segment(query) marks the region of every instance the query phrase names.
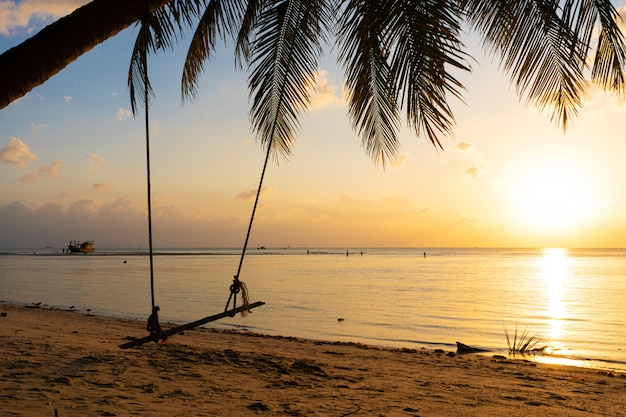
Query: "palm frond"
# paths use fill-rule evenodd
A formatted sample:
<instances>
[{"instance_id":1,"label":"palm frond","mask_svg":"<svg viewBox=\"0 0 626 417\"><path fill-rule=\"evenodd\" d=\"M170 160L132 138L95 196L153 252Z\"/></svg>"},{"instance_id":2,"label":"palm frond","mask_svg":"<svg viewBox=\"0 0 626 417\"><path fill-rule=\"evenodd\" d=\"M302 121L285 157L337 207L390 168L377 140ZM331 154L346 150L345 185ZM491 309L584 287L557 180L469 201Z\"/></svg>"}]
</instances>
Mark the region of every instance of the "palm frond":
<instances>
[{"instance_id":1,"label":"palm frond","mask_svg":"<svg viewBox=\"0 0 626 417\"><path fill-rule=\"evenodd\" d=\"M384 169L388 160L394 160L397 155L398 141L397 134L399 127L399 112L396 92L392 77L392 71L387 60L390 52L388 41L384 38L386 30L393 16L390 12L391 3L383 1L351 0L343 9L338 20L338 30L339 58L346 71L346 83L350 114L354 128L361 137L362 144L375 163L382 163Z\"/></svg>"},{"instance_id":2,"label":"palm frond","mask_svg":"<svg viewBox=\"0 0 626 417\"><path fill-rule=\"evenodd\" d=\"M195 23L197 18L201 15L202 10L206 7L206 0L173 0L165 6L173 22L175 22L180 30L190 27Z\"/></svg>"},{"instance_id":3,"label":"palm frond","mask_svg":"<svg viewBox=\"0 0 626 417\"><path fill-rule=\"evenodd\" d=\"M271 0L249 0L246 9L243 14L236 39L235 48L235 61L238 68L243 69L245 65L249 64L250 57L251 53L250 49L251 37L257 20L266 3Z\"/></svg>"},{"instance_id":4,"label":"palm frond","mask_svg":"<svg viewBox=\"0 0 626 417\"><path fill-rule=\"evenodd\" d=\"M330 8L324 0L287 0L272 3L263 11L258 19L256 37L251 46L251 60L252 72L248 81L252 103L250 113L253 127L264 146L270 147L275 158L279 154L286 156L290 153L299 124L300 113L308 106L310 91L314 84L318 57L322 54L321 45L325 31L324 23L329 21Z\"/></svg>"},{"instance_id":5,"label":"palm frond","mask_svg":"<svg viewBox=\"0 0 626 417\"><path fill-rule=\"evenodd\" d=\"M621 21L621 18L609 0L597 0L592 4L597 5L597 11L601 27L599 38L592 71L592 79L600 84L603 88L612 90L621 95L625 93L625 88L626 50L624 35L619 28L616 21Z\"/></svg>"},{"instance_id":6,"label":"palm frond","mask_svg":"<svg viewBox=\"0 0 626 417\"><path fill-rule=\"evenodd\" d=\"M137 105L137 95L143 100L146 96L148 99L146 103L140 100L140 103L149 105L149 98L153 97L154 95L149 78L146 76L147 72L147 57L149 48L154 48L154 40L149 24L141 24L140 26L133 50L129 69L128 82L132 112L136 115Z\"/></svg>"},{"instance_id":7,"label":"palm frond","mask_svg":"<svg viewBox=\"0 0 626 417\"><path fill-rule=\"evenodd\" d=\"M129 67L128 82L132 111L135 115L137 107L137 95L142 98L141 104L149 105L149 101L154 95L150 81L147 75L147 57L149 53L154 52L160 49L171 49L176 38L176 28L171 14L164 8L160 8L148 14L138 23L139 27L138 34L134 46Z\"/></svg>"},{"instance_id":8,"label":"palm frond","mask_svg":"<svg viewBox=\"0 0 626 417\"><path fill-rule=\"evenodd\" d=\"M188 98L197 96L199 78L203 71L205 65L215 48L217 40L222 39L225 43L228 36L233 37L241 25L246 5L244 0L210 0L206 5L192 37L184 65L182 80L182 95L183 101Z\"/></svg>"},{"instance_id":9,"label":"palm frond","mask_svg":"<svg viewBox=\"0 0 626 417\"><path fill-rule=\"evenodd\" d=\"M574 23L579 25L578 29L584 28L581 22L562 13L558 0L523 0L518 2L477 0L465 1L465 9L470 21L483 36L485 42L493 53L500 55L503 69L510 74L520 96L527 96L527 102L532 102L541 110L552 109L551 118L561 124L564 130L571 115L576 115L582 103L582 97L586 83L583 72L587 52L577 35L586 36L587 31L575 31L569 24Z\"/></svg>"},{"instance_id":10,"label":"palm frond","mask_svg":"<svg viewBox=\"0 0 626 417\"><path fill-rule=\"evenodd\" d=\"M448 104L447 95L451 94L461 100L462 84L449 72L450 67L470 72L459 38L460 26L460 10L456 3L443 0L420 1L412 0L399 0L394 2L393 14L399 17L390 25L388 38L394 47L391 57L391 65L397 90L401 91L401 101L405 103L409 125L413 126L418 136L423 132L434 146L442 148L437 133L450 134L454 123L454 116Z\"/></svg>"}]
</instances>

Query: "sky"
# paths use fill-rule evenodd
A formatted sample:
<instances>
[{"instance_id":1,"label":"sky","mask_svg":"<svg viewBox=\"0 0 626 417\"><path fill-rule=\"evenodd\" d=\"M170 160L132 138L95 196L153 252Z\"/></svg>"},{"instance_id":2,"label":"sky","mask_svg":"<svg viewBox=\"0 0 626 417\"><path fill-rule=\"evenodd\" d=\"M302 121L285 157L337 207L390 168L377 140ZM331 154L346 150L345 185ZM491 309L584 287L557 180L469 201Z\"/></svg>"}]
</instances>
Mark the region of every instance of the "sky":
<instances>
[{"instance_id":1,"label":"sky","mask_svg":"<svg viewBox=\"0 0 626 417\"><path fill-rule=\"evenodd\" d=\"M468 32L463 39L474 60L471 73L458 75L466 89L463 102L451 101L456 120L453 138L443 138L441 151L406 127L402 128L398 161L384 169L368 157L351 125L343 95L343 73L332 50L320 61L317 90L311 110L304 117L290 158L269 163L248 246L285 247L626 247L626 144L624 140L626 102L590 86L584 107L565 132L544 112L538 112L519 98L495 59L485 54L476 35ZM94 240L96 248L147 248L148 236L145 133L142 113L133 118L126 81L136 27L131 27L91 50L48 81L0 111L0 248L65 247L70 240ZM232 48L223 46L206 66L196 99L181 103L180 82L187 37L172 51L149 57L150 74L156 95L151 108L151 181L154 247L242 247L263 165L264 151L251 130L246 72L236 70ZM88 1L84 0L0 0L0 52L7 50ZM613 3L625 17L626 1L617 1Z\"/></svg>"}]
</instances>

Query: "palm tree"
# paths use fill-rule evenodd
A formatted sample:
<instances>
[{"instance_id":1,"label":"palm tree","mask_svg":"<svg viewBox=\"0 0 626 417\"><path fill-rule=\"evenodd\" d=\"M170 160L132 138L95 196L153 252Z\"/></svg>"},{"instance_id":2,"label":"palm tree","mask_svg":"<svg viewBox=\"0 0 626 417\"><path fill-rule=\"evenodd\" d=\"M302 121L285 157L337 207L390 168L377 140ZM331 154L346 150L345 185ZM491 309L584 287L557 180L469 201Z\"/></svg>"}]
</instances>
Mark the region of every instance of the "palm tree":
<instances>
[{"instance_id":1,"label":"palm tree","mask_svg":"<svg viewBox=\"0 0 626 417\"><path fill-rule=\"evenodd\" d=\"M174 0L94 0L69 15L51 24L21 44L0 54L0 67L2 71L0 78L0 110L28 92L46 81L89 50L141 19L147 13L161 8Z\"/></svg>"},{"instance_id":2,"label":"palm tree","mask_svg":"<svg viewBox=\"0 0 626 417\"><path fill-rule=\"evenodd\" d=\"M187 99L197 95L199 76L219 37L233 40L238 64L251 70L249 79L252 124L262 143L277 155L287 156L290 152L302 114L307 108L316 70L326 42L334 37L340 63L345 68L350 116L366 150L373 160L383 165L397 155L397 135L403 111L409 126L436 146L441 147L439 138L452 132L455 120L448 101L450 96L462 98L463 86L454 74L459 71L470 71L469 58L462 42L462 28L465 24L480 35L487 51L498 59L522 98L528 103L550 112L550 117L564 128L581 107L583 94L589 80L622 96L625 84L626 45L618 24L619 16L609 0L518 0L288 0L162 0L170 9L158 19L161 25L183 28L195 16L199 20L192 37L183 75L183 98ZM599 28L595 50L592 44L597 24ZM92 45L94 40L79 40L78 45ZM5 69L7 61L0 60ZM5 96L3 83L0 89Z\"/></svg>"}]
</instances>

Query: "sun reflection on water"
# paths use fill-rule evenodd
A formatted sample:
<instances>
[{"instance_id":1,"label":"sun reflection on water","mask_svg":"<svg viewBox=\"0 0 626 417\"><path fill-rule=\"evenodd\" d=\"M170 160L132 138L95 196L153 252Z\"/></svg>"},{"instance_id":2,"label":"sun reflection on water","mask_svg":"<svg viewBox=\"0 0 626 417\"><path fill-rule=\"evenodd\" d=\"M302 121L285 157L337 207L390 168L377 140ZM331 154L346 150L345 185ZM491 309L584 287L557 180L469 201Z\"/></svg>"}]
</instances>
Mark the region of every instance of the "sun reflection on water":
<instances>
[{"instance_id":1,"label":"sun reflection on water","mask_svg":"<svg viewBox=\"0 0 626 417\"><path fill-rule=\"evenodd\" d=\"M561 339L563 333L562 320L565 314L564 310L563 295L564 284L568 275L570 260L566 249L560 248L549 248L543 250L543 256L541 260L541 274L546 285L547 296L549 301L547 315L549 318L549 331L550 340L556 342Z\"/></svg>"}]
</instances>

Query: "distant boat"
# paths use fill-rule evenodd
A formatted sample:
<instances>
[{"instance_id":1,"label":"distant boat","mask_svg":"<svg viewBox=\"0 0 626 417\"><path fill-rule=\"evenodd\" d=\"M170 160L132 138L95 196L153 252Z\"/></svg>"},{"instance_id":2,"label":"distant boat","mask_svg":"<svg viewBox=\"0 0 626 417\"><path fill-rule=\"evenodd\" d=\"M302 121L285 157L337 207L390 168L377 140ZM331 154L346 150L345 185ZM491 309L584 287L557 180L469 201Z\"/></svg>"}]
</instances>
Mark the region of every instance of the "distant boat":
<instances>
[{"instance_id":1,"label":"distant boat","mask_svg":"<svg viewBox=\"0 0 626 417\"><path fill-rule=\"evenodd\" d=\"M71 240L73 241L70 241L68 246L69 252L76 253L91 253L95 252L94 241L90 241L80 242L75 240Z\"/></svg>"},{"instance_id":2,"label":"distant boat","mask_svg":"<svg viewBox=\"0 0 626 417\"><path fill-rule=\"evenodd\" d=\"M262 245L261 245L257 246L258 251L259 250L263 250L267 248L266 247Z\"/></svg>"}]
</instances>

